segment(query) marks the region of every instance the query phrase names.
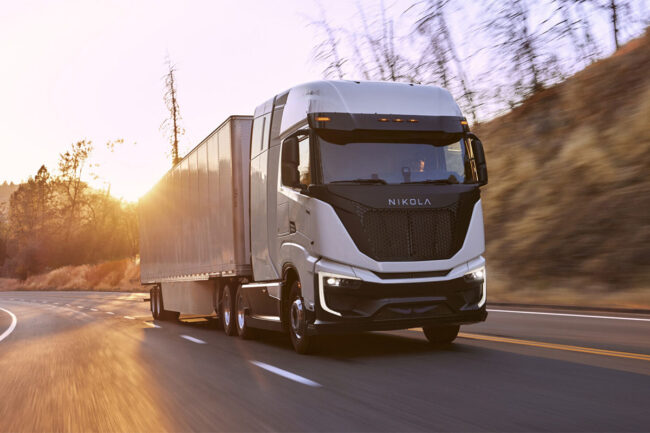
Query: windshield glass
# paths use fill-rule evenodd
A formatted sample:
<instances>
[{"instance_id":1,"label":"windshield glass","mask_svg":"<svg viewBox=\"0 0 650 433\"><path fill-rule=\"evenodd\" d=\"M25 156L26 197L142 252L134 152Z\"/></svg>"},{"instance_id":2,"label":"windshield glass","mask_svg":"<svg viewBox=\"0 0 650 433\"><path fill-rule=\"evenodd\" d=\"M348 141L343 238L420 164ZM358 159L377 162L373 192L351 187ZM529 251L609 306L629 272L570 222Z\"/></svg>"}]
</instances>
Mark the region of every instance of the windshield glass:
<instances>
[{"instance_id":1,"label":"windshield glass","mask_svg":"<svg viewBox=\"0 0 650 433\"><path fill-rule=\"evenodd\" d=\"M332 183L347 182L392 184L415 183L475 183L475 177L471 172L470 165L465 163L467 150L463 139L443 144L387 142L361 142L333 143L320 138L319 144L322 167L323 183Z\"/></svg>"}]
</instances>

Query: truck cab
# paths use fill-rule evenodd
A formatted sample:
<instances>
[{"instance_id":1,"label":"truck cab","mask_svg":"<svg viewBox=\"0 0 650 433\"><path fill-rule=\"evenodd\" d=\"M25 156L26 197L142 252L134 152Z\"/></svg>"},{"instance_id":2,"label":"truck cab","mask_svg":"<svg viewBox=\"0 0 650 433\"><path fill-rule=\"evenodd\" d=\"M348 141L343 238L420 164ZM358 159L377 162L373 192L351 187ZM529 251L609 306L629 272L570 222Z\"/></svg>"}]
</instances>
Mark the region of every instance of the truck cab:
<instances>
[{"instance_id":1,"label":"truck cab","mask_svg":"<svg viewBox=\"0 0 650 433\"><path fill-rule=\"evenodd\" d=\"M397 83L345 81L318 81L291 88L256 108L253 119L250 152L250 247L252 275L242 286L245 299L236 315L242 327L269 327L270 323L288 330L298 353L308 351L316 334L421 327L431 342L448 343L456 337L460 325L486 320L486 296L485 247L480 187L487 183L487 172L482 144L470 131L458 105L448 91L438 87Z\"/></svg>"}]
</instances>

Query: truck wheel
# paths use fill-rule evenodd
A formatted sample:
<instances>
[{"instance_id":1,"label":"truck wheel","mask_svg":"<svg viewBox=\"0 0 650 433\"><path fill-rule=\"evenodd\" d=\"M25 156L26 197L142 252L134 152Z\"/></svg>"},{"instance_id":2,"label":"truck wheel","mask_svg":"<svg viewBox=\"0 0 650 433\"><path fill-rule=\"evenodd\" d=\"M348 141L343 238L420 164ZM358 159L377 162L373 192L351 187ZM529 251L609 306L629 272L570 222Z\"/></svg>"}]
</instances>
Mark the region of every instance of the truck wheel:
<instances>
[{"instance_id":1,"label":"truck wheel","mask_svg":"<svg viewBox=\"0 0 650 433\"><path fill-rule=\"evenodd\" d=\"M295 351L300 354L309 354L314 345L314 337L307 335L307 329L306 316L304 302L301 295L298 281L293 281L290 292L289 331L292 343Z\"/></svg>"},{"instance_id":2,"label":"truck wheel","mask_svg":"<svg viewBox=\"0 0 650 433\"><path fill-rule=\"evenodd\" d=\"M180 314L179 312L169 311L164 309L164 303L161 289L157 287L156 292L157 317L153 317L158 320L169 321L175 321L179 319Z\"/></svg>"},{"instance_id":3,"label":"truck wheel","mask_svg":"<svg viewBox=\"0 0 650 433\"><path fill-rule=\"evenodd\" d=\"M243 291L240 284L237 289L236 294L235 300L236 310L236 319L235 321L238 335L243 339L253 339L255 336L255 329L251 328L246 322L246 318L250 310L249 306L244 296Z\"/></svg>"},{"instance_id":4,"label":"truck wheel","mask_svg":"<svg viewBox=\"0 0 650 433\"><path fill-rule=\"evenodd\" d=\"M160 316L160 304L158 300L158 289L159 288L155 287L150 290L150 307L152 314L153 319L155 320L159 320Z\"/></svg>"},{"instance_id":5,"label":"truck wheel","mask_svg":"<svg viewBox=\"0 0 650 433\"><path fill-rule=\"evenodd\" d=\"M431 326L423 327L424 334L430 343L435 346L442 346L450 344L451 342L455 340L459 332L460 326L458 325L448 325L446 326Z\"/></svg>"},{"instance_id":6,"label":"truck wheel","mask_svg":"<svg viewBox=\"0 0 650 433\"><path fill-rule=\"evenodd\" d=\"M237 331L235 323L235 318L233 312L235 311L234 304L234 299L232 287L229 285L225 285L222 291L222 295L220 305L220 319L224 332L229 336L233 336L237 334Z\"/></svg>"}]
</instances>

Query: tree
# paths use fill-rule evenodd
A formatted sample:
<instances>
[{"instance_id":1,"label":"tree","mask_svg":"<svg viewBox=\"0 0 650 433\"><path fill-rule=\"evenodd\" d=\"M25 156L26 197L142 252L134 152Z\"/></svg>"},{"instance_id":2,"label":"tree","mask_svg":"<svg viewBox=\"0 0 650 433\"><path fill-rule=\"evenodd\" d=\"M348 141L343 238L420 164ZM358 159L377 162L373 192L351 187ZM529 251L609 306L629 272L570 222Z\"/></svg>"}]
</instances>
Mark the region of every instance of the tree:
<instances>
[{"instance_id":1,"label":"tree","mask_svg":"<svg viewBox=\"0 0 650 433\"><path fill-rule=\"evenodd\" d=\"M79 225L81 217L80 212L84 197L84 193L88 186L82 179L85 166L89 157L93 150L93 146L91 141L82 140L72 144L69 150L59 155L59 167L60 173L58 185L63 193L63 206L65 241L69 239L71 231Z\"/></svg>"},{"instance_id":2,"label":"tree","mask_svg":"<svg viewBox=\"0 0 650 433\"><path fill-rule=\"evenodd\" d=\"M177 70L175 65L167 57L167 73L165 76L165 87L164 100L170 116L161 123L161 129L166 130L169 135L169 139L171 146L172 166L176 165L181 159L179 155L179 137L184 134L184 130L180 125L181 117L179 108L178 97L177 84L175 75Z\"/></svg>"}]
</instances>

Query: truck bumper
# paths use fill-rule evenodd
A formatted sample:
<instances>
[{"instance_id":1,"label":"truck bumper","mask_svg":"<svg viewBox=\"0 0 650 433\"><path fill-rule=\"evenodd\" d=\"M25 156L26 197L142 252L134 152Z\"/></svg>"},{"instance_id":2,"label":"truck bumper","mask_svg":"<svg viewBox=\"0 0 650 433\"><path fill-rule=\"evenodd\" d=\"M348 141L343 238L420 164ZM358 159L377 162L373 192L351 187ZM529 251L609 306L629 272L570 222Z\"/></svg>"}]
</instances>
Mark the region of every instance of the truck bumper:
<instances>
[{"instance_id":1,"label":"truck bumper","mask_svg":"<svg viewBox=\"0 0 650 433\"><path fill-rule=\"evenodd\" d=\"M318 291L314 311L308 314L308 335L380 330L393 330L427 326L460 325L485 321L487 316L486 305L485 279L471 279L465 276L448 280L389 284L342 278L337 280L329 274L316 274ZM340 286L326 285L328 279Z\"/></svg>"}]
</instances>

